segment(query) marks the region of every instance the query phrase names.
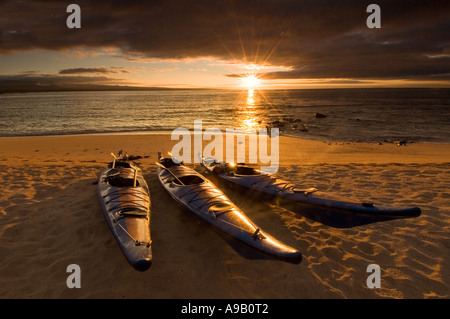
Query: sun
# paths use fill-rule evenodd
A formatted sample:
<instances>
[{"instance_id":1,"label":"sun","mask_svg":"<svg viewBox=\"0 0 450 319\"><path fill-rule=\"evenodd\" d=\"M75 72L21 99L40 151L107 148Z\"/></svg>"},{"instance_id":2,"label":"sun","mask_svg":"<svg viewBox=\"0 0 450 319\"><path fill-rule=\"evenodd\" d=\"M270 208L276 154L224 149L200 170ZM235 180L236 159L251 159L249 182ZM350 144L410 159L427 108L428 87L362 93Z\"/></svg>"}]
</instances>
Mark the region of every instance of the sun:
<instances>
[{"instance_id":1,"label":"sun","mask_svg":"<svg viewBox=\"0 0 450 319\"><path fill-rule=\"evenodd\" d=\"M257 88L260 84L261 82L259 78L254 74L246 74L241 77L242 85L244 88L248 89L252 89Z\"/></svg>"}]
</instances>

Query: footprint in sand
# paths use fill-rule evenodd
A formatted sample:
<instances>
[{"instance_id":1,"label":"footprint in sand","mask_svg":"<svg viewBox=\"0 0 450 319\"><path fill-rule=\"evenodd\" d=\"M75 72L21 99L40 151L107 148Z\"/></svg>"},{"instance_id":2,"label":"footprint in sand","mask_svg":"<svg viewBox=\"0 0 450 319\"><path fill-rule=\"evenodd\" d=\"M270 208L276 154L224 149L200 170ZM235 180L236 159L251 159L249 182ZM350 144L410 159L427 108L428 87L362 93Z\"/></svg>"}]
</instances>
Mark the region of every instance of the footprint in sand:
<instances>
[{"instance_id":1,"label":"footprint in sand","mask_svg":"<svg viewBox=\"0 0 450 319\"><path fill-rule=\"evenodd\" d=\"M381 297L388 298L397 299L401 299L403 298L403 294L400 292L394 289L381 288L377 288L375 291L375 293Z\"/></svg>"},{"instance_id":2,"label":"footprint in sand","mask_svg":"<svg viewBox=\"0 0 450 319\"><path fill-rule=\"evenodd\" d=\"M115 245L114 240L111 238L107 240L106 241L104 244L104 246L109 248L110 247Z\"/></svg>"},{"instance_id":3,"label":"footprint in sand","mask_svg":"<svg viewBox=\"0 0 450 319\"><path fill-rule=\"evenodd\" d=\"M406 280L410 280L410 278L409 276L404 274L400 269L396 268L388 268L384 271L386 276L390 276L397 280L401 279Z\"/></svg>"}]
</instances>

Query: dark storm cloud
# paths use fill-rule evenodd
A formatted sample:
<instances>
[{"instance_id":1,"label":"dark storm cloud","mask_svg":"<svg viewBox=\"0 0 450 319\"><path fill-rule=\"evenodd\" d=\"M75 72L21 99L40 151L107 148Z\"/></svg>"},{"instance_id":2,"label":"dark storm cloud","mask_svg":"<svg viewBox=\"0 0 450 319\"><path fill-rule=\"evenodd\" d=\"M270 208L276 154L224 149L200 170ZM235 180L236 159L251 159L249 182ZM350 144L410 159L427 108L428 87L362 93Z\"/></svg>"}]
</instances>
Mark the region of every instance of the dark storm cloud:
<instances>
[{"instance_id":1,"label":"dark storm cloud","mask_svg":"<svg viewBox=\"0 0 450 319\"><path fill-rule=\"evenodd\" d=\"M59 71L59 74L85 74L89 73L100 74L108 74L127 73L131 73L131 72L123 68L117 67L108 68L102 67L97 67L93 68L78 68L64 69Z\"/></svg>"},{"instance_id":2,"label":"dark storm cloud","mask_svg":"<svg viewBox=\"0 0 450 319\"><path fill-rule=\"evenodd\" d=\"M11 52L36 48L52 50L109 47L119 48L124 56L154 57L164 59L176 59L206 57L247 62L289 66L292 71L264 74L265 78L293 79L298 78L401 78L434 79L450 73L450 42L448 34L450 27L450 1L361 1L302 0L190 1L77 1L81 8L81 29L67 29L66 24L68 3L58 0L48 1L4 1L0 3L0 52ZM366 25L366 7L374 2L381 7L381 29L368 29Z\"/></svg>"}]
</instances>

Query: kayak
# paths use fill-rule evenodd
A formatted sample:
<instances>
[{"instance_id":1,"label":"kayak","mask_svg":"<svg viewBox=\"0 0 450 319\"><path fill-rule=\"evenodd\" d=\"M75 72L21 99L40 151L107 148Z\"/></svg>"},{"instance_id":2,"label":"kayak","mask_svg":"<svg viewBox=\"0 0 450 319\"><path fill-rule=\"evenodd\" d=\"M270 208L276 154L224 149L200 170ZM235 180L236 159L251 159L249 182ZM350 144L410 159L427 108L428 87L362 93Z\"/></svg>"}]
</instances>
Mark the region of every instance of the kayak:
<instances>
[{"instance_id":1,"label":"kayak","mask_svg":"<svg viewBox=\"0 0 450 319\"><path fill-rule=\"evenodd\" d=\"M152 258L152 252L150 230L150 193L147 184L142 175L140 168L135 164L127 159L127 155L121 158L116 158L113 153L114 161L110 163L108 168L101 172L98 183L98 193L101 206L109 226L123 253L130 264L136 269L140 271L146 270L151 266Z\"/></svg>"},{"instance_id":2,"label":"kayak","mask_svg":"<svg viewBox=\"0 0 450 319\"><path fill-rule=\"evenodd\" d=\"M183 163L177 164L170 158L161 157L159 152L159 160L157 163L157 173L159 180L163 187L170 195L174 200L198 217L229 235L256 249L274 257L292 262L300 262L302 255L298 250L284 244L271 236L262 230L249 219L226 195L207 179L193 169L186 167Z\"/></svg>"},{"instance_id":3,"label":"kayak","mask_svg":"<svg viewBox=\"0 0 450 319\"><path fill-rule=\"evenodd\" d=\"M312 187L302 187L278 178L271 174L264 174L259 170L248 165L243 164L219 163L211 159L202 159L202 164L206 169L231 185L263 194L267 196L285 199L289 201L299 203L329 210L339 210L356 213L367 214L373 214L395 216L413 216L420 215L421 211L419 207L392 207L378 206L371 202L363 202L352 201L328 194Z\"/></svg>"}]
</instances>

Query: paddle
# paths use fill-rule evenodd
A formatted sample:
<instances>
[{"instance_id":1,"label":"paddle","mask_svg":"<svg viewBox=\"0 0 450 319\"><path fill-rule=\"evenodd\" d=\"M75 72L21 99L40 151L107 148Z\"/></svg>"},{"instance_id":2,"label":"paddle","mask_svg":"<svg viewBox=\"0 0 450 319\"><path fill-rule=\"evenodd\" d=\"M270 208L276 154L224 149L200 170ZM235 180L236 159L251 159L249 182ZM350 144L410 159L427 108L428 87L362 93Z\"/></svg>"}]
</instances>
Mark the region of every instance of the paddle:
<instances>
[{"instance_id":1,"label":"paddle","mask_svg":"<svg viewBox=\"0 0 450 319\"><path fill-rule=\"evenodd\" d=\"M137 168L134 168L134 176L133 187L136 187L137 181Z\"/></svg>"},{"instance_id":2,"label":"paddle","mask_svg":"<svg viewBox=\"0 0 450 319\"><path fill-rule=\"evenodd\" d=\"M163 165L157 162L155 162L155 164L162 168L171 174L182 186L186 186L181 180L168 169Z\"/></svg>"},{"instance_id":3,"label":"paddle","mask_svg":"<svg viewBox=\"0 0 450 319\"><path fill-rule=\"evenodd\" d=\"M113 156L114 160L113 161L112 168L115 168L115 163L116 159L118 159L115 155L115 154L111 152L110 154Z\"/></svg>"},{"instance_id":4,"label":"paddle","mask_svg":"<svg viewBox=\"0 0 450 319\"><path fill-rule=\"evenodd\" d=\"M165 166L158 162L155 162L158 166L169 172L182 186L186 186L182 181L167 168ZM158 160L162 160L160 159L163 158L163 157L161 153L162 152L158 152ZM172 156L171 152L168 152L169 155Z\"/></svg>"}]
</instances>

